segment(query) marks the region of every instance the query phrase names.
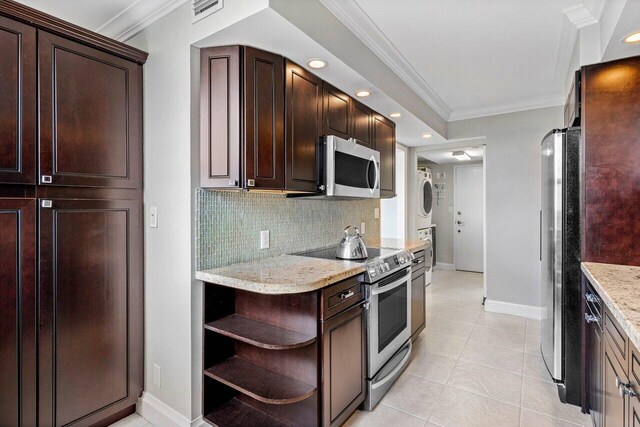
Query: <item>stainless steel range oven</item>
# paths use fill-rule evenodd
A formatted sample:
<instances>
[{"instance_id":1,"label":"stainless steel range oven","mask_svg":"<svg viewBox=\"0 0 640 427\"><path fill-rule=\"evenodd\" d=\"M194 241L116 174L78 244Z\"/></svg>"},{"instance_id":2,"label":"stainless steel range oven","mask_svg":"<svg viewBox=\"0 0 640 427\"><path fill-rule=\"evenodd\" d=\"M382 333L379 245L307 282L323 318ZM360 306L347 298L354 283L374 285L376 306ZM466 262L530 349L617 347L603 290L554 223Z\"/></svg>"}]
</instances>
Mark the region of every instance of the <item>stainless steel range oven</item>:
<instances>
[{"instance_id":1,"label":"stainless steel range oven","mask_svg":"<svg viewBox=\"0 0 640 427\"><path fill-rule=\"evenodd\" d=\"M411 353L410 327L411 311L411 267L400 269L400 270L365 288L369 303L366 322L367 327L368 364L367 381L368 395L365 401L365 408L369 410L375 406L408 364Z\"/></svg>"}]
</instances>

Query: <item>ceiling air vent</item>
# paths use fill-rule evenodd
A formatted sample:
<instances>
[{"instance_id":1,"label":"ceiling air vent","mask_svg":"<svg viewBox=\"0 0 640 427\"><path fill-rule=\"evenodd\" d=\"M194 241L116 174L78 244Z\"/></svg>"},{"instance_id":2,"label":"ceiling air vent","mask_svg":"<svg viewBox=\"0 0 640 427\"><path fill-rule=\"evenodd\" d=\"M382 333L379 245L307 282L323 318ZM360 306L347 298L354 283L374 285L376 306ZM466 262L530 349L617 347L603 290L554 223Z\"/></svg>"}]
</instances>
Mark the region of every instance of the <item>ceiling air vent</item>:
<instances>
[{"instance_id":1,"label":"ceiling air vent","mask_svg":"<svg viewBox=\"0 0 640 427\"><path fill-rule=\"evenodd\" d=\"M223 8L223 0L192 0L192 24L214 13Z\"/></svg>"}]
</instances>

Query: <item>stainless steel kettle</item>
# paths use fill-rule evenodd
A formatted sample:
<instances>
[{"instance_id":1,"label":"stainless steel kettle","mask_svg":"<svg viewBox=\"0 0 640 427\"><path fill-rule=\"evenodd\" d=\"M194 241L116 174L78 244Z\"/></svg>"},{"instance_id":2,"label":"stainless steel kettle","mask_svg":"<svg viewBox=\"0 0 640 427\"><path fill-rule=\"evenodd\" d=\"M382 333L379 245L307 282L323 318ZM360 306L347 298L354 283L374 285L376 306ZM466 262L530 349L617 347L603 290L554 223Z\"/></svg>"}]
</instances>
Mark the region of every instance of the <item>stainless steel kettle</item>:
<instances>
[{"instance_id":1,"label":"stainless steel kettle","mask_svg":"<svg viewBox=\"0 0 640 427\"><path fill-rule=\"evenodd\" d=\"M344 235L339 244L336 250L336 257L340 259L350 260L363 259L368 258L367 250L360 233L358 227L347 226L344 230Z\"/></svg>"}]
</instances>

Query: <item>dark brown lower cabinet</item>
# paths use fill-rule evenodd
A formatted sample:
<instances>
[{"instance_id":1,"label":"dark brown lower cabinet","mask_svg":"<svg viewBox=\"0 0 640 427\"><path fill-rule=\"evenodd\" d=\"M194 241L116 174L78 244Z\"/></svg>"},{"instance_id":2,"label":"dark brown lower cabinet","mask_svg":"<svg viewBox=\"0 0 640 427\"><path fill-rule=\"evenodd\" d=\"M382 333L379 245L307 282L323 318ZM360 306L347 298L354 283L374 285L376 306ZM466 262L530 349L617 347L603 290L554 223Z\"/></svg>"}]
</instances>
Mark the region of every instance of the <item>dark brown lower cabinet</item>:
<instances>
[{"instance_id":1,"label":"dark brown lower cabinet","mask_svg":"<svg viewBox=\"0 0 640 427\"><path fill-rule=\"evenodd\" d=\"M626 425L625 423L627 408L627 400L623 392L621 392L620 383L626 383L624 370L617 359L608 341L605 338L603 362L603 387L602 391L603 397L603 427L622 427Z\"/></svg>"},{"instance_id":2,"label":"dark brown lower cabinet","mask_svg":"<svg viewBox=\"0 0 640 427\"><path fill-rule=\"evenodd\" d=\"M415 261L420 261L412 266L411 299L411 334L412 340L415 340L424 329L426 325L426 295L425 272L425 251L420 251L415 254Z\"/></svg>"},{"instance_id":3,"label":"dark brown lower cabinet","mask_svg":"<svg viewBox=\"0 0 640 427\"><path fill-rule=\"evenodd\" d=\"M366 355L364 312L362 305L358 304L322 323L323 348L322 352L323 392L323 426L337 426L343 423L363 401L365 393L365 359Z\"/></svg>"},{"instance_id":4,"label":"dark brown lower cabinet","mask_svg":"<svg viewBox=\"0 0 640 427\"><path fill-rule=\"evenodd\" d=\"M75 423L89 425L135 405L143 387L143 348L142 223L140 202L136 200L83 200L39 199L39 424L45 426L61 426Z\"/></svg>"},{"instance_id":5,"label":"dark brown lower cabinet","mask_svg":"<svg viewBox=\"0 0 640 427\"><path fill-rule=\"evenodd\" d=\"M609 310L601 303L601 299L586 279L583 279L585 298L584 312L585 324L584 356L586 356L584 377L586 381L587 388L583 405L590 412L594 427L640 427L640 351L635 347Z\"/></svg>"},{"instance_id":6,"label":"dark brown lower cabinet","mask_svg":"<svg viewBox=\"0 0 640 427\"><path fill-rule=\"evenodd\" d=\"M0 426L36 426L36 342L35 235L35 199L0 199L0 386Z\"/></svg>"}]
</instances>

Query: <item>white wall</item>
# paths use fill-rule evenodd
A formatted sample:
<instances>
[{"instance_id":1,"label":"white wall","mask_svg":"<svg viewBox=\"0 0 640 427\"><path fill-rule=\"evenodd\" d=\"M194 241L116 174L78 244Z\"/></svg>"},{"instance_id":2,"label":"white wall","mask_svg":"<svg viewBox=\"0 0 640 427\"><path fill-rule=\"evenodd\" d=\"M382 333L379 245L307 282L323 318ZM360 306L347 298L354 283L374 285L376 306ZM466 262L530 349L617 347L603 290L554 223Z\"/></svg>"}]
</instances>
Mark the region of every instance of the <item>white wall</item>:
<instances>
[{"instance_id":1,"label":"white wall","mask_svg":"<svg viewBox=\"0 0 640 427\"><path fill-rule=\"evenodd\" d=\"M174 423L186 425L200 414L201 355L201 285L193 279L192 250L193 223L192 210L195 181L192 176L192 165L197 159L197 127L192 123L193 109L191 90L197 91L197 72L192 77L192 55L197 59L197 51L192 52L191 44L268 6L267 0L235 0L225 2L224 9L192 26L190 18L190 4L187 3L153 24L127 42L150 53L149 58L144 68L144 159L145 213L149 206L158 206L159 229L145 229L145 392L148 405L162 408L173 417ZM154 364L161 366L161 387L156 386L152 381Z\"/></svg>"},{"instance_id":2,"label":"white wall","mask_svg":"<svg viewBox=\"0 0 640 427\"><path fill-rule=\"evenodd\" d=\"M480 118L450 122L448 130L451 139L486 135L486 175L487 271L487 299L497 302L496 306L518 308L523 315L535 315L537 307L541 307L540 284L539 238L540 181L540 143L547 132L563 125L563 107L559 106ZM530 306L518 307L512 304Z\"/></svg>"}]
</instances>

